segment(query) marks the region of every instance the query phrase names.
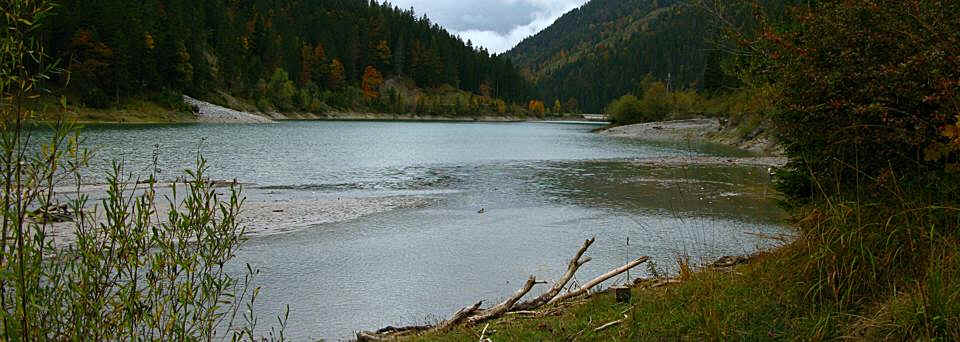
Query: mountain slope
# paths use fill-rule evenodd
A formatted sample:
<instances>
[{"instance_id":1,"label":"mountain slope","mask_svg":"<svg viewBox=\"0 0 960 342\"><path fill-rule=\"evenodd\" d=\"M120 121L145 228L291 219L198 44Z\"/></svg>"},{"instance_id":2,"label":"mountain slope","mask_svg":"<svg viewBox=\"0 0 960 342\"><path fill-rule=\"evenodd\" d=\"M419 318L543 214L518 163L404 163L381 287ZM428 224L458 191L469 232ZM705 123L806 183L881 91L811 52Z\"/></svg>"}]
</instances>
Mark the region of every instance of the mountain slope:
<instances>
[{"instance_id":1,"label":"mountain slope","mask_svg":"<svg viewBox=\"0 0 960 342\"><path fill-rule=\"evenodd\" d=\"M676 0L594 0L566 14L540 33L521 42L517 47L506 53L536 85L536 90L547 102L577 100L582 111L597 112L613 99L627 93L635 91L648 73L657 79L667 81L675 88L702 88L707 66L715 31L699 11Z\"/></svg>"},{"instance_id":2,"label":"mountain slope","mask_svg":"<svg viewBox=\"0 0 960 342\"><path fill-rule=\"evenodd\" d=\"M419 88L436 88L446 85L474 93L521 102L526 100L525 82L508 59L468 45L425 17L417 18L412 10L401 10L385 2L362 0L255 0L247 1L225 0L194 1L188 0L141 0L133 2L122 0L62 0L45 34L49 53L63 61L62 66L69 72L70 88L89 107L107 107L123 98L164 91L185 93L198 97L221 91L255 101L270 103L282 110L308 110L315 101L342 102L345 109L359 103L379 102L377 85L396 76L415 81Z\"/></svg>"}]
</instances>

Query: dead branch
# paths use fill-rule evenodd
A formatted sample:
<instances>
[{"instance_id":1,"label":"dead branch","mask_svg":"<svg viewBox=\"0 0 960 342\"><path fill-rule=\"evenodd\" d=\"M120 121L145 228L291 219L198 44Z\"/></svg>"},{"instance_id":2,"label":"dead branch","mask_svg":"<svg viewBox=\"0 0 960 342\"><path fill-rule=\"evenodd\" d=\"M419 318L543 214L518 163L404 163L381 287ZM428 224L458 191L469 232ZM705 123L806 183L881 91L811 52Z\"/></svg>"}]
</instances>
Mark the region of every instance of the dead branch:
<instances>
[{"instance_id":1,"label":"dead branch","mask_svg":"<svg viewBox=\"0 0 960 342\"><path fill-rule=\"evenodd\" d=\"M587 293L593 287L611 278L627 271L649 260L649 257L641 257L615 269L610 271L588 282L576 290L553 298L547 304L551 304L564 301L568 299L577 297Z\"/></svg>"},{"instance_id":2,"label":"dead branch","mask_svg":"<svg viewBox=\"0 0 960 342\"><path fill-rule=\"evenodd\" d=\"M357 331L356 336L358 341L387 341L402 335L426 331L442 331L453 327L465 321L471 324L475 324L502 316L506 314L538 316L547 313L532 311L546 304L571 304L568 300L587 294L592 288L609 279L627 271L649 260L649 257L641 257L595 278L574 291L564 294L559 294L573 277L580 267L592 259L582 257L594 241L595 237L584 241L583 245L569 262L566 272L555 282L552 288L536 299L517 304L520 299L532 290L534 285L539 284L534 276L530 277L516 293L497 305L484 310L479 309L483 301L478 302L472 306L460 309L448 319L434 326L414 326L398 328L388 327L375 332ZM598 331L622 323L623 319L605 324L594 331ZM481 340L486 336L481 335Z\"/></svg>"},{"instance_id":3,"label":"dead branch","mask_svg":"<svg viewBox=\"0 0 960 342\"><path fill-rule=\"evenodd\" d=\"M388 341L392 338L380 336L375 333L360 331L356 331L356 340L359 342L371 342Z\"/></svg>"},{"instance_id":4,"label":"dead branch","mask_svg":"<svg viewBox=\"0 0 960 342\"><path fill-rule=\"evenodd\" d=\"M378 330L374 333L378 335L412 332L425 331L434 327L427 325L422 325L420 326L414 326L398 327L388 326L384 328Z\"/></svg>"},{"instance_id":5,"label":"dead branch","mask_svg":"<svg viewBox=\"0 0 960 342\"><path fill-rule=\"evenodd\" d=\"M357 341L388 341L395 340L397 337L409 334L427 331L435 327L428 325L422 325L420 326L416 326L396 327L390 326L380 329L375 332L361 331L357 331L356 334Z\"/></svg>"},{"instance_id":6,"label":"dead branch","mask_svg":"<svg viewBox=\"0 0 960 342\"><path fill-rule=\"evenodd\" d=\"M613 321L605 324L595 329L594 328L594 332L598 332L610 327L623 323L624 321L628 316L624 315L624 318L619 320Z\"/></svg>"},{"instance_id":7,"label":"dead branch","mask_svg":"<svg viewBox=\"0 0 960 342\"><path fill-rule=\"evenodd\" d=\"M433 329L443 331L441 330L446 330L461 322L463 320L472 315L480 309L478 308L482 305L483 301L481 300L472 306L463 308L459 310L449 319L441 323Z\"/></svg>"},{"instance_id":8,"label":"dead branch","mask_svg":"<svg viewBox=\"0 0 960 342\"><path fill-rule=\"evenodd\" d=\"M650 286L652 288L657 288L672 284L677 284L681 283L681 280L672 278L668 278L670 279L664 279L657 282Z\"/></svg>"},{"instance_id":9,"label":"dead branch","mask_svg":"<svg viewBox=\"0 0 960 342\"><path fill-rule=\"evenodd\" d=\"M595 241L595 237L585 240L583 245L569 262L568 267L565 273L561 278L557 280L552 288L535 299L515 305L510 311L526 311L537 308L549 302L561 292L566 285L573 277L579 268L586 263L592 260L589 256L581 261L582 256L586 251Z\"/></svg>"},{"instance_id":10,"label":"dead branch","mask_svg":"<svg viewBox=\"0 0 960 342\"><path fill-rule=\"evenodd\" d=\"M488 329L490 325L488 322L483 329L480 335L479 341L482 342L491 341L490 339L485 337Z\"/></svg>"},{"instance_id":11,"label":"dead branch","mask_svg":"<svg viewBox=\"0 0 960 342\"><path fill-rule=\"evenodd\" d=\"M513 295L503 302L491 308L484 310L478 314L468 318L467 321L472 324L488 320L493 318L497 318L514 306L514 304L530 291L537 282L535 276L530 276L522 288Z\"/></svg>"}]
</instances>

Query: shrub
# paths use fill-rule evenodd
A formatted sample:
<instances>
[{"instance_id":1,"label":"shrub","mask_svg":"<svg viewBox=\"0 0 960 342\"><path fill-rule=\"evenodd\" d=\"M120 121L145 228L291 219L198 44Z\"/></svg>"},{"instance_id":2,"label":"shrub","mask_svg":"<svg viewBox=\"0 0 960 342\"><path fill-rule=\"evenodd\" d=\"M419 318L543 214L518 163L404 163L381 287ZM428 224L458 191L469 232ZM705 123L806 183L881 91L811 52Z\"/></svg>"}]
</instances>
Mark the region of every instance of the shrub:
<instances>
[{"instance_id":1,"label":"shrub","mask_svg":"<svg viewBox=\"0 0 960 342\"><path fill-rule=\"evenodd\" d=\"M765 62L782 92L781 110L773 119L791 162L792 169L806 177L811 184L816 177L831 184L817 188L818 194L831 195L854 189L856 184L872 186L863 195L889 195L889 180L915 182L929 174L958 169L960 145L956 128L960 106L960 41L960 23L955 19L960 10L960 3L929 0L870 0L866 1L825 1L795 8L791 24L769 28L761 33ZM941 177L942 181L956 181L955 177ZM896 175L897 179L889 179L886 175ZM807 193L790 196L811 196Z\"/></svg>"},{"instance_id":2,"label":"shrub","mask_svg":"<svg viewBox=\"0 0 960 342\"><path fill-rule=\"evenodd\" d=\"M0 340L207 340L224 335L252 340L257 318L250 310L259 290L251 287L253 268L242 278L225 270L243 240L243 229L237 220L241 205L240 188L232 187L226 200L216 193L204 176L205 162L198 156L196 169L187 172L186 193L180 198L175 184L164 216L158 212L155 177L151 175L146 182L127 182L119 163L108 176L106 197L92 210L88 204L90 196L80 191L81 171L90 157L72 127L59 120L47 133L28 129L33 112L23 111L22 102L34 96L38 83L49 78L56 66L48 64L35 30L54 7L49 0L12 0L9 6L0 6L0 20L7 34L0 41L0 151L0 287ZM64 185L75 185L76 192L66 198L56 190ZM246 310L238 325L234 319L242 307ZM40 145L37 136L49 136L48 144ZM62 241L64 235L72 235L76 241Z\"/></svg>"},{"instance_id":3,"label":"shrub","mask_svg":"<svg viewBox=\"0 0 960 342\"><path fill-rule=\"evenodd\" d=\"M111 99L103 90L95 86L91 86L82 91L81 98L81 102L86 106L90 108L103 109L109 108L111 104Z\"/></svg>"},{"instance_id":4,"label":"shrub","mask_svg":"<svg viewBox=\"0 0 960 342\"><path fill-rule=\"evenodd\" d=\"M620 124L626 124L645 121L641 118L643 114L643 107L638 98L629 94L621 97L613 102L607 107L606 111L613 121Z\"/></svg>"},{"instance_id":5,"label":"shrub","mask_svg":"<svg viewBox=\"0 0 960 342\"><path fill-rule=\"evenodd\" d=\"M270 99L277 108L282 111L289 111L294 109L294 99L297 94L297 92L293 82L289 78L288 73L281 68L274 69L274 71L267 86Z\"/></svg>"}]
</instances>

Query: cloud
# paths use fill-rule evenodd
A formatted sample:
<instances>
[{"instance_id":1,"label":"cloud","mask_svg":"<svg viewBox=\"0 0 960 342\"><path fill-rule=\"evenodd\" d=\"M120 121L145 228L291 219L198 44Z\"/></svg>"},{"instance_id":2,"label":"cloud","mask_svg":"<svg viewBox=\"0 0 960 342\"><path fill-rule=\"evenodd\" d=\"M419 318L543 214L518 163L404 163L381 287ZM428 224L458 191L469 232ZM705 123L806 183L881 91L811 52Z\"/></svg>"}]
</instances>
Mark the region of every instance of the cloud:
<instances>
[{"instance_id":1,"label":"cloud","mask_svg":"<svg viewBox=\"0 0 960 342\"><path fill-rule=\"evenodd\" d=\"M565 13L582 5L589 0L488 0L484 1L444 0L395 0L390 3L402 8L413 7L416 12L426 14L429 18L465 40L470 40L477 46L482 46L494 53L501 53L510 49L524 39L537 33L544 29Z\"/></svg>"},{"instance_id":2,"label":"cloud","mask_svg":"<svg viewBox=\"0 0 960 342\"><path fill-rule=\"evenodd\" d=\"M472 29L455 31L453 32L466 40L470 40L476 45L482 46L494 53L500 53L508 51L524 39L537 33L553 24L562 15L582 5L586 0L549 1L545 0L501 0L508 3L524 2L538 9L529 14L530 21L523 25L515 26L504 33L493 30Z\"/></svg>"}]
</instances>

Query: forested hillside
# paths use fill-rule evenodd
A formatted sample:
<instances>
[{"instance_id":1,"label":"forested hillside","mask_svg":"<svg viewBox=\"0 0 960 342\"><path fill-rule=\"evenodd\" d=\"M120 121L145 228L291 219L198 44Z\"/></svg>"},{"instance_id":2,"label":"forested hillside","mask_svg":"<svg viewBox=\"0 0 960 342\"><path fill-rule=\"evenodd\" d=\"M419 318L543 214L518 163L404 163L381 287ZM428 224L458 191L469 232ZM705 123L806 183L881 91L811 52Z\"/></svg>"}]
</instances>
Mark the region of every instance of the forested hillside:
<instances>
[{"instance_id":1,"label":"forested hillside","mask_svg":"<svg viewBox=\"0 0 960 342\"><path fill-rule=\"evenodd\" d=\"M68 91L89 107L109 107L129 97L167 95L183 93L198 97L224 93L253 101L262 109L318 111L331 108L349 109L359 107L383 110L425 111L432 100L419 96L400 96L393 91L381 94L385 80L398 76L420 88L436 88L447 85L473 94L457 100L471 106L494 110L505 106L502 99L523 104L529 95L525 81L507 58L491 54L452 35L425 17L417 18L413 10L401 10L388 3L362 0L256 0L252 1L218 0L199 1L183 0L62 0L45 32L49 51L69 73L63 73L59 84L69 84Z\"/></svg>"},{"instance_id":2,"label":"forested hillside","mask_svg":"<svg viewBox=\"0 0 960 342\"><path fill-rule=\"evenodd\" d=\"M638 90L645 76L649 74L676 89L692 88L702 89L705 83L717 83L722 76L717 67L718 54L711 53L717 29L698 9L676 0L594 0L568 13L542 32L521 42L517 47L507 53L536 84L537 92L549 103L558 100L570 103L576 101L582 111L598 112L612 100L624 94Z\"/></svg>"}]
</instances>

